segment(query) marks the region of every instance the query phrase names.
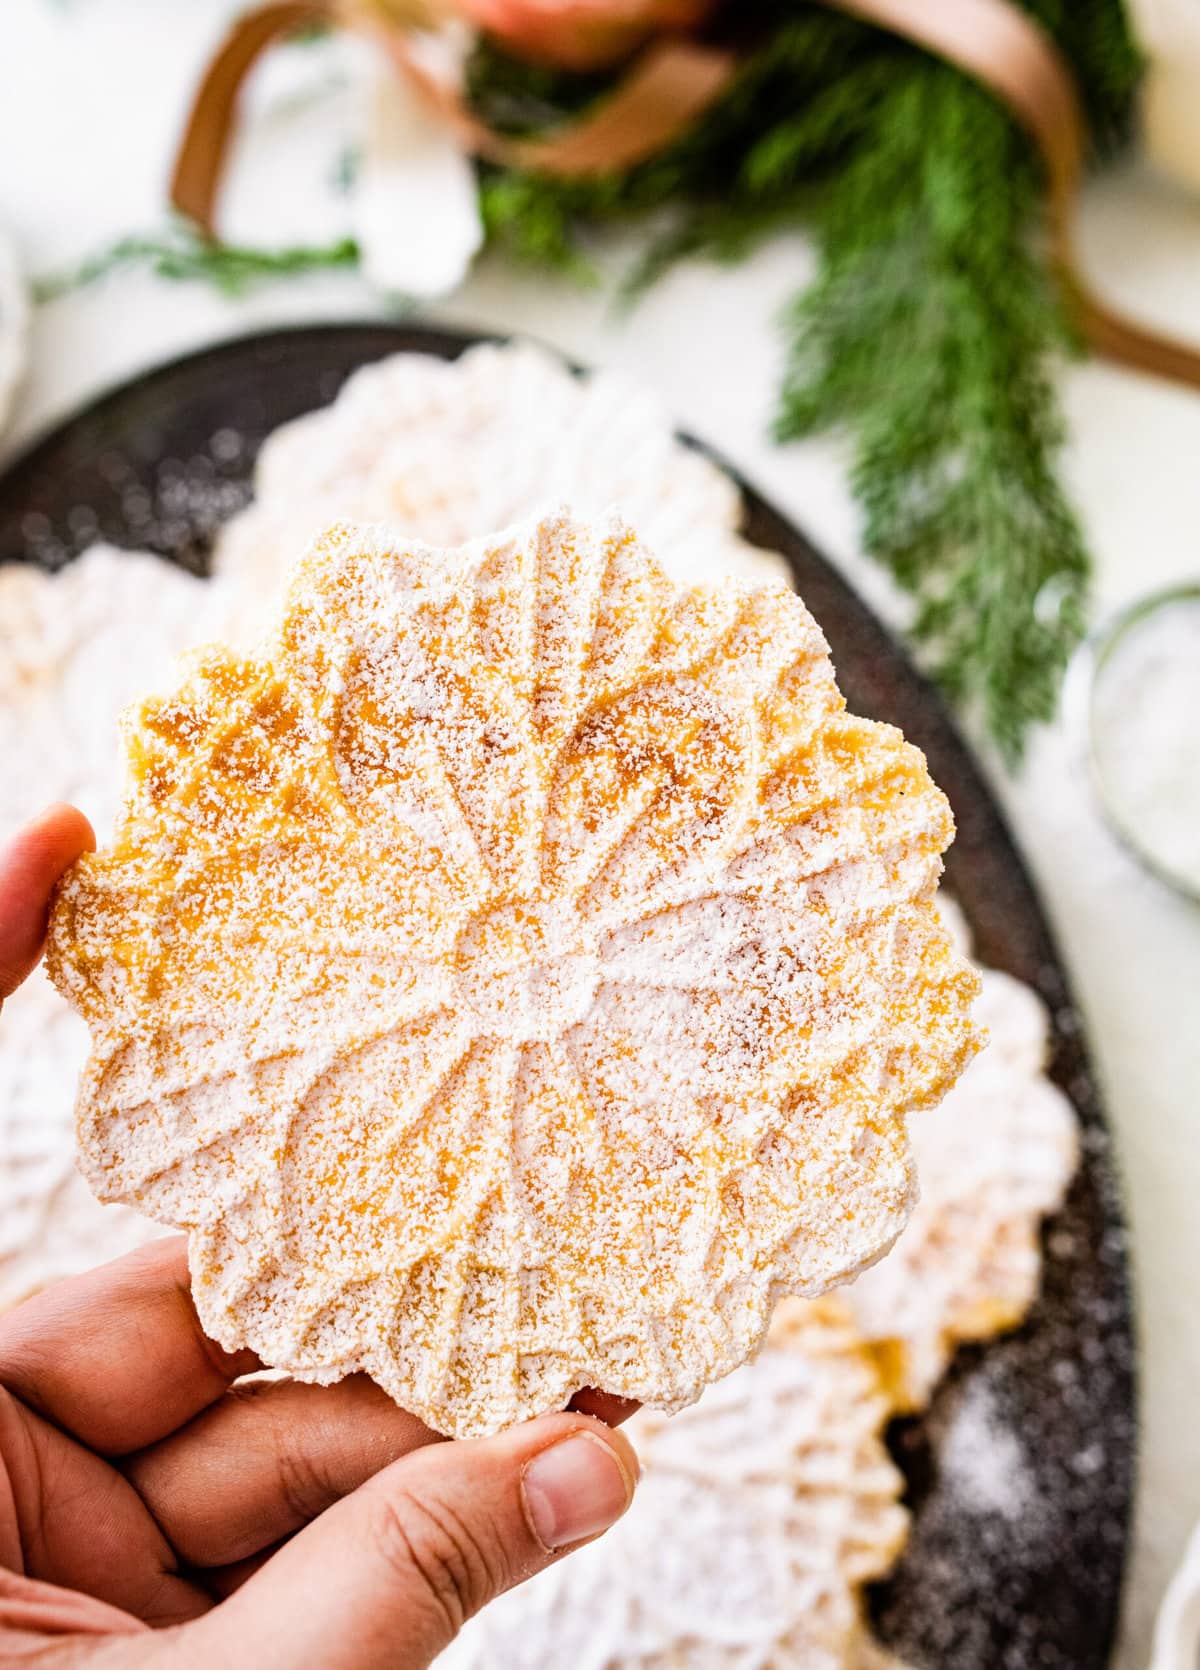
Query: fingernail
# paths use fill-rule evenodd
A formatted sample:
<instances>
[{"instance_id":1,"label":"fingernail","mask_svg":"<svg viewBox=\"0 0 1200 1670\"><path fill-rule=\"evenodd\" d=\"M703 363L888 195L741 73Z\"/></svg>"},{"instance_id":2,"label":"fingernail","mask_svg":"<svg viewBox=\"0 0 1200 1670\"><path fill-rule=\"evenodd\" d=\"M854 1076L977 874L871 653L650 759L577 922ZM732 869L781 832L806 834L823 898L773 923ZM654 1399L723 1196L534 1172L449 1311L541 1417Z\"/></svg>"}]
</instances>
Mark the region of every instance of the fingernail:
<instances>
[{"instance_id":1,"label":"fingernail","mask_svg":"<svg viewBox=\"0 0 1200 1670\"><path fill-rule=\"evenodd\" d=\"M585 1432L577 1432L535 1455L523 1468L522 1493L527 1519L540 1544L550 1552L595 1535L612 1525L630 1505L636 1480L614 1447L603 1439Z\"/></svg>"}]
</instances>

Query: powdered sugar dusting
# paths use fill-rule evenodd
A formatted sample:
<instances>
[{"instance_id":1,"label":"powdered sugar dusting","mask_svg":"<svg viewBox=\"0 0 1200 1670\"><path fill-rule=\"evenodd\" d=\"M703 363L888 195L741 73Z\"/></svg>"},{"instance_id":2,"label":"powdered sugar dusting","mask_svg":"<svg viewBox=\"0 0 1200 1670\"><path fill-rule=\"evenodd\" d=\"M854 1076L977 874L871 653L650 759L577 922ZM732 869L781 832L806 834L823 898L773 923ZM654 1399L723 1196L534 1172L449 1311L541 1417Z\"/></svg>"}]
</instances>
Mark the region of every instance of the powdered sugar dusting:
<instances>
[{"instance_id":1,"label":"powdered sugar dusting","mask_svg":"<svg viewBox=\"0 0 1200 1670\"><path fill-rule=\"evenodd\" d=\"M278 635L250 660L209 651L177 695L145 706L128 727L133 774L112 854L82 861L63 891L50 938L54 977L92 1025L94 1049L79 1108L83 1160L94 1188L191 1230L195 1296L207 1329L305 1377L324 1381L361 1368L442 1431L481 1432L558 1404L585 1383L668 1407L686 1402L754 1349L780 1292L818 1293L880 1256L904 1224L912 1199L904 1115L941 1095L975 1046L967 1011L977 982L950 947L932 904L950 813L916 753L890 728L845 715L819 632L794 595L773 585L679 591L620 522L595 527L563 513L452 553L342 528L320 540L298 571Z\"/></svg>"},{"instance_id":2,"label":"powdered sugar dusting","mask_svg":"<svg viewBox=\"0 0 1200 1670\"><path fill-rule=\"evenodd\" d=\"M124 757L115 719L121 708L167 681L182 648L225 628L224 588L188 575L151 555L98 545L53 577L30 564L0 564L0 756L5 764L0 790L0 835L6 835L56 796L84 805L102 830L112 824L118 808Z\"/></svg>"},{"instance_id":3,"label":"powdered sugar dusting","mask_svg":"<svg viewBox=\"0 0 1200 1670\"><path fill-rule=\"evenodd\" d=\"M319 528L337 516L387 517L418 538L447 544L531 512L550 495L596 510L620 501L677 578L785 574L779 559L740 540L738 490L709 460L677 441L668 415L653 395L609 373L572 377L555 358L529 345L486 346L449 365L418 353L396 354L353 375L333 406L278 429L259 455L256 506L228 522L246 503L246 436L219 426L193 456L161 457L148 467L112 446L97 461L129 539L148 542L193 569L217 530L219 578L204 585L156 557L97 545L60 570L70 552L42 514L30 511L21 526L32 563L0 566L0 839L55 798L79 803L103 835L116 815L121 774L117 716L122 707L163 683L178 652L208 637L252 636L271 609L289 564ZM38 971L0 1014L0 1150L16 1158L0 1180L0 1308L57 1278L124 1250L155 1230L133 1211L96 1202L74 1170L73 1100L87 1051L86 1030ZM95 536L97 515L84 503L69 512L72 536Z\"/></svg>"}]
</instances>

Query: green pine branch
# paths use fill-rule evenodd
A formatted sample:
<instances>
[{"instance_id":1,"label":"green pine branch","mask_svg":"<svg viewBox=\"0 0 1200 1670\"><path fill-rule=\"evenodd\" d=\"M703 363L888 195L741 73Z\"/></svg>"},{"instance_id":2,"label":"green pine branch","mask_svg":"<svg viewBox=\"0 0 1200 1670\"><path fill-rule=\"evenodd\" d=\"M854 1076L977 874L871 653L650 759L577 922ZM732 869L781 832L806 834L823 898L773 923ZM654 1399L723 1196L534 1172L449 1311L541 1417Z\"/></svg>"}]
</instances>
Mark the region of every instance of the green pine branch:
<instances>
[{"instance_id":1,"label":"green pine branch","mask_svg":"<svg viewBox=\"0 0 1200 1670\"><path fill-rule=\"evenodd\" d=\"M946 690L961 702L977 704L1004 751L1015 757L1030 724L1053 716L1063 669L1085 625L1088 563L1080 531L1054 472L1062 435L1050 372L1053 356L1070 343L1068 327L1057 291L1028 245L1040 184L1023 140L987 95L951 71L922 69L896 78L872 108L872 126L816 218L822 260L818 279L791 307L786 323L790 350L777 431L785 439L835 427L852 438L852 482L864 513L864 545L916 600L913 634Z\"/></svg>"},{"instance_id":2,"label":"green pine branch","mask_svg":"<svg viewBox=\"0 0 1200 1670\"><path fill-rule=\"evenodd\" d=\"M44 275L35 284L35 298L44 303L91 285L126 267L144 267L160 278L177 282L206 281L228 297L239 297L261 283L313 272L355 267L360 255L355 240L346 237L321 246L286 246L275 250L213 241L183 224L159 235L123 237L65 271Z\"/></svg>"}]
</instances>

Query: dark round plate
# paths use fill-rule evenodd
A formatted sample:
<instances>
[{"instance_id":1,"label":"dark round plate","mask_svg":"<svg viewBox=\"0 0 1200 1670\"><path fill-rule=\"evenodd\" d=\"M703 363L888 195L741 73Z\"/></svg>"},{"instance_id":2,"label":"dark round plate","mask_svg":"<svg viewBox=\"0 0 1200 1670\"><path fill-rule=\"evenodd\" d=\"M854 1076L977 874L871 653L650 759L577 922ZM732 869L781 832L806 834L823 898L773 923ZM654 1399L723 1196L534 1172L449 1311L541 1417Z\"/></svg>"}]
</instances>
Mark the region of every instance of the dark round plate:
<instances>
[{"instance_id":1,"label":"dark round plate","mask_svg":"<svg viewBox=\"0 0 1200 1670\"><path fill-rule=\"evenodd\" d=\"M893 1429L893 1448L908 1478L913 1538L893 1579L873 1592L872 1613L882 1638L911 1663L943 1670L1086 1670L1106 1664L1116 1626L1132 1493L1135 1426L1132 1328L1124 1233L1103 1114L1069 986L1033 888L988 789L938 697L863 603L797 530L747 487L743 487L748 538L785 554L799 590L826 632L850 706L895 722L924 749L959 821L947 878L970 920L979 957L1033 985L1047 1002L1054 1025L1053 1075L1075 1104L1084 1132L1083 1163L1064 1211L1047 1227L1045 1288L1026 1326L1006 1339L961 1353L926 1416ZM261 440L277 425L332 399L348 374L361 364L401 349L456 358L473 338L414 328L332 325L231 341L163 367L102 398L36 446L0 480L0 558L60 566L97 538L149 549L202 572L214 529L249 497L251 468ZM941 1435L954 1430L954 1467L940 1454Z\"/></svg>"}]
</instances>

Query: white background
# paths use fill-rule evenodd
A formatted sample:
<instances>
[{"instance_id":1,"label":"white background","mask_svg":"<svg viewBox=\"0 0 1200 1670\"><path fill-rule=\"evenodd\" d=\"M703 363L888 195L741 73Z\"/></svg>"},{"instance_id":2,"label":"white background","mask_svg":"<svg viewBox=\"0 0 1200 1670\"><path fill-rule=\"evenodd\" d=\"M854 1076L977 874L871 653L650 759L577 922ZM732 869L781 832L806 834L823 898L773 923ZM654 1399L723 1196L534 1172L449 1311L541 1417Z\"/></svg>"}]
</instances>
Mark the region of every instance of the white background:
<instances>
[{"instance_id":1,"label":"white background","mask_svg":"<svg viewBox=\"0 0 1200 1670\"><path fill-rule=\"evenodd\" d=\"M1095 816L1060 726L1040 735L1022 775L1013 781L983 752L1060 936L1083 1007L1115 1126L1131 1223L1140 1316L1143 1438L1140 1506L1122 1665L1143 1665L1153 1611L1200 1503L1200 912L1150 882L1116 849ZM31 272L45 272L125 232L162 223L166 169L187 93L232 8L228 0L4 0L0 22L0 213ZM860 553L857 514L846 489L844 452L833 443L773 448L766 438L780 358L772 317L812 264L802 240L784 239L733 272L691 265L660 286L631 318L617 318L600 293L579 292L487 260L436 317L488 329L529 332L584 360L621 366L660 389L686 427L709 439L799 522L879 608L896 619L894 598ZM1065 371L1062 390L1071 434L1063 465L1095 554L1101 613L1153 588L1200 574L1200 397L1092 363ZM2 450L10 451L101 388L202 342L289 319L374 317L383 309L354 275L280 285L231 304L203 286L172 286L137 273L38 310L24 396ZM344 224L347 206L326 188L339 147L352 137L357 106L345 90L298 109L287 87L334 76L344 54L279 54L259 95L225 204L225 231L261 243L320 239ZM1085 258L1110 298L1200 341L1200 203L1176 193L1142 164L1131 164L1091 188L1083 209Z\"/></svg>"}]
</instances>

